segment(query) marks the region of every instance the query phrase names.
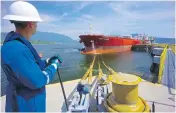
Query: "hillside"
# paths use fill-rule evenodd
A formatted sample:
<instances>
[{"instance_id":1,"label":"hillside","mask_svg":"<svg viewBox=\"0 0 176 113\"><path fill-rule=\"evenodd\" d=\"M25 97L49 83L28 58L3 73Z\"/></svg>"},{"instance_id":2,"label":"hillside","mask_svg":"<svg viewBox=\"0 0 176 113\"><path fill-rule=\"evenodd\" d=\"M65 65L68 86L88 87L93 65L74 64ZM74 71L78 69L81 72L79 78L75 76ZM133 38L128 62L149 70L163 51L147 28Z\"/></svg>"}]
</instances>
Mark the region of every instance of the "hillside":
<instances>
[{"instance_id":1,"label":"hillside","mask_svg":"<svg viewBox=\"0 0 176 113\"><path fill-rule=\"evenodd\" d=\"M64 35L55 33L42 32L38 32L32 36L31 40L38 40L50 42L65 43L79 43L77 41L73 40L69 37Z\"/></svg>"},{"instance_id":2,"label":"hillside","mask_svg":"<svg viewBox=\"0 0 176 113\"><path fill-rule=\"evenodd\" d=\"M37 33L35 34L31 37L30 41L34 41L47 42L63 43L79 43L77 41L73 40L69 37L64 35L55 33L41 32L37 31L39 32L35 32ZM1 41L3 41L4 40L6 35L8 34L4 32L2 32L1 35Z\"/></svg>"}]
</instances>

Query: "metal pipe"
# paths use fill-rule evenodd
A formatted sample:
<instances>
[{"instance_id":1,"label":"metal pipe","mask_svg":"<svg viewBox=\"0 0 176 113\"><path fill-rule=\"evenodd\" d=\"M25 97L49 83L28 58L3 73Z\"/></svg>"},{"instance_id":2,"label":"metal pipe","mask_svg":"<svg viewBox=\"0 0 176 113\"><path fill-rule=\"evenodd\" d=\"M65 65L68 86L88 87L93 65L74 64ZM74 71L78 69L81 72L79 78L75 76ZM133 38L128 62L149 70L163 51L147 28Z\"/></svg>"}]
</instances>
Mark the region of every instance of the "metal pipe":
<instances>
[{"instance_id":1,"label":"metal pipe","mask_svg":"<svg viewBox=\"0 0 176 113\"><path fill-rule=\"evenodd\" d=\"M59 71L59 67L57 70L57 71L60 82L63 94L66 106L67 112L68 110L68 106L66 98L66 96L63 84L61 78Z\"/></svg>"}]
</instances>

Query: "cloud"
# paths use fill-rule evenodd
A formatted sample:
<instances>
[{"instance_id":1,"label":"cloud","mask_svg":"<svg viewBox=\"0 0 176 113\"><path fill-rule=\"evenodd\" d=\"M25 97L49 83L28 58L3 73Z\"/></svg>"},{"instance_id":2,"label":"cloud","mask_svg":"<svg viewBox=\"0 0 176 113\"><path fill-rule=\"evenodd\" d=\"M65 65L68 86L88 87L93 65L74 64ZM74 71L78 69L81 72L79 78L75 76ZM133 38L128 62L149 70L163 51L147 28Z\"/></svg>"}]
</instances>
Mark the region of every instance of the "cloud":
<instances>
[{"instance_id":1,"label":"cloud","mask_svg":"<svg viewBox=\"0 0 176 113\"><path fill-rule=\"evenodd\" d=\"M111 10L113 10L119 15L124 16L124 15L128 16L132 16L131 13L132 12L128 10L132 5L136 5L136 2L112 2L107 5L111 8L113 9Z\"/></svg>"},{"instance_id":2,"label":"cloud","mask_svg":"<svg viewBox=\"0 0 176 113\"><path fill-rule=\"evenodd\" d=\"M60 16L63 17L64 17L68 15L69 14L65 12Z\"/></svg>"},{"instance_id":3,"label":"cloud","mask_svg":"<svg viewBox=\"0 0 176 113\"><path fill-rule=\"evenodd\" d=\"M92 16L87 14L83 14L82 17L83 18L88 19L86 20L90 20L94 17Z\"/></svg>"},{"instance_id":4,"label":"cloud","mask_svg":"<svg viewBox=\"0 0 176 113\"><path fill-rule=\"evenodd\" d=\"M74 39L77 40L79 36L79 35L84 34L89 32L89 28L90 22L88 19L89 19L93 16L89 15L83 14L85 15L83 15L79 17L75 17L74 20L75 21L69 22L63 22L60 20L57 21L58 24L48 23L46 24L42 23L38 25L38 30L41 31L50 32L59 33L69 36ZM68 19L73 20L73 17L69 17L68 15L67 19L70 18ZM46 29L47 27L47 31Z\"/></svg>"},{"instance_id":5,"label":"cloud","mask_svg":"<svg viewBox=\"0 0 176 113\"><path fill-rule=\"evenodd\" d=\"M7 32L15 30L15 28L13 24L12 24L7 20L2 20L1 23L1 32Z\"/></svg>"},{"instance_id":6,"label":"cloud","mask_svg":"<svg viewBox=\"0 0 176 113\"><path fill-rule=\"evenodd\" d=\"M7 2L3 3L2 3L1 7L2 5L1 10L1 32L7 32L11 31L15 29L14 25L9 22L11 21L5 20L3 18L8 12L7 6L8 8L9 6L10 5L5 3Z\"/></svg>"},{"instance_id":7,"label":"cloud","mask_svg":"<svg viewBox=\"0 0 176 113\"><path fill-rule=\"evenodd\" d=\"M143 13L144 12L139 12L131 10L131 7L139 7L137 6L145 4L142 2L125 2L117 3L113 2L115 3L109 3L109 7L113 9L111 10L114 10L119 17L120 15L120 18L131 20L141 20L139 21L148 20L158 20L167 19L174 18L174 10L170 9L162 9L162 8L158 11L151 11L151 10L147 12Z\"/></svg>"},{"instance_id":8,"label":"cloud","mask_svg":"<svg viewBox=\"0 0 176 113\"><path fill-rule=\"evenodd\" d=\"M85 8L87 6L93 3L89 1L84 1L86 2L83 2L79 5L77 5L76 12L78 12Z\"/></svg>"},{"instance_id":9,"label":"cloud","mask_svg":"<svg viewBox=\"0 0 176 113\"><path fill-rule=\"evenodd\" d=\"M58 17L53 15L43 14L40 15L41 17L44 21L40 23L39 24L38 26L42 25L43 26L44 24L44 27L42 31L50 30L51 29L47 29L47 27L50 28L51 27L55 29L54 25L55 27L55 25L49 23L57 21L61 18L63 17ZM7 20L5 20L1 19L1 24L3 25L1 25L3 33L4 32L8 32L14 30L15 30L15 28L13 24L12 24ZM52 32L53 30L54 29L51 30ZM65 13L64 15L66 15Z\"/></svg>"},{"instance_id":10,"label":"cloud","mask_svg":"<svg viewBox=\"0 0 176 113\"><path fill-rule=\"evenodd\" d=\"M2 9L1 12L1 18L7 14L7 10L4 8L0 8ZM2 5L2 7L3 7L3 6Z\"/></svg>"},{"instance_id":11,"label":"cloud","mask_svg":"<svg viewBox=\"0 0 176 113\"><path fill-rule=\"evenodd\" d=\"M42 21L43 19L45 23L53 22L58 20L59 17L53 15L45 14L40 14Z\"/></svg>"},{"instance_id":12,"label":"cloud","mask_svg":"<svg viewBox=\"0 0 176 113\"><path fill-rule=\"evenodd\" d=\"M63 17L68 16L79 13L79 12L85 8L86 7L92 4L94 2L88 1L83 1L85 2L79 1L75 2L65 2L59 3L61 2L56 2L55 6L61 8L65 7L66 9L70 9L72 10L67 10L67 12L63 13L62 17L63 15Z\"/></svg>"},{"instance_id":13,"label":"cloud","mask_svg":"<svg viewBox=\"0 0 176 113\"><path fill-rule=\"evenodd\" d=\"M59 33L59 31L62 27L62 26L54 24L49 23L45 23L41 22L42 23L38 23L37 30L37 31L48 32Z\"/></svg>"},{"instance_id":14,"label":"cloud","mask_svg":"<svg viewBox=\"0 0 176 113\"><path fill-rule=\"evenodd\" d=\"M138 10L132 10L131 8L138 7L136 8L141 7L143 2L136 2L132 1L134 2L109 2L105 3L108 4L102 8L108 8L108 11L112 11L111 13L107 12L102 12L104 13L100 15L102 16L97 16L96 12L96 8L92 8L95 10L91 10L86 12L85 13L83 9L85 8L86 10L91 8L94 2L79 2L79 5L73 3L72 5L74 5L74 10L69 11L64 9L62 15L46 14L42 14L42 19L46 20L45 21L41 23L38 24L38 31L50 32L59 33L69 36L74 39L77 40L79 37L79 35L86 34L90 33L90 20L92 24L92 33L95 34L114 35L116 34L121 35L125 35L136 32L142 33L146 33L150 35L157 35L162 36L172 35L174 26L174 11L172 8L166 8L158 7L158 10L154 10L144 9L148 11L144 13ZM8 25L3 27L5 27L8 29L12 29L12 28L8 26L12 26L9 22ZM66 4L68 8L70 6L67 2ZM164 21L169 19L173 20L173 21ZM168 33L163 32L161 31L166 31L167 29ZM108 16L105 14L108 13Z\"/></svg>"}]
</instances>

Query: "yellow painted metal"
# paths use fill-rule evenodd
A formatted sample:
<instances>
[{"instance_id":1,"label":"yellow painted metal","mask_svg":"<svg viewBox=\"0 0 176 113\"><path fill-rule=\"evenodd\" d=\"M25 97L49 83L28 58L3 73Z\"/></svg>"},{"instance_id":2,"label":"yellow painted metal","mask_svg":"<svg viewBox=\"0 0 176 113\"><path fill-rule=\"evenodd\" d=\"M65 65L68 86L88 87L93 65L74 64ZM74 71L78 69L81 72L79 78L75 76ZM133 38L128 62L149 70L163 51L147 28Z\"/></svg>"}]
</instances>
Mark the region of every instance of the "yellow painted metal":
<instances>
[{"instance_id":1,"label":"yellow painted metal","mask_svg":"<svg viewBox=\"0 0 176 113\"><path fill-rule=\"evenodd\" d=\"M143 80L141 78L135 75L123 73L117 73L113 75L109 75L108 78L110 81L116 84L127 85L137 85Z\"/></svg>"},{"instance_id":2,"label":"yellow painted metal","mask_svg":"<svg viewBox=\"0 0 176 113\"><path fill-rule=\"evenodd\" d=\"M166 58L168 45L166 45L160 57L160 62L159 69L158 82L159 83L161 83L162 75L163 75L164 63Z\"/></svg>"},{"instance_id":3,"label":"yellow painted metal","mask_svg":"<svg viewBox=\"0 0 176 113\"><path fill-rule=\"evenodd\" d=\"M138 84L142 81L140 77L134 75L122 73L117 73L116 75L112 75L108 78L112 83L112 92L113 96L115 96L117 101L122 104L133 104L137 103L138 95Z\"/></svg>"},{"instance_id":4,"label":"yellow painted metal","mask_svg":"<svg viewBox=\"0 0 176 113\"><path fill-rule=\"evenodd\" d=\"M116 98L112 96L112 93L108 94L105 98L104 105L108 112L150 112L150 108L146 101L140 97L138 97L138 100L136 104L129 105L127 104L123 104L119 103L115 100Z\"/></svg>"},{"instance_id":5,"label":"yellow painted metal","mask_svg":"<svg viewBox=\"0 0 176 113\"><path fill-rule=\"evenodd\" d=\"M119 111L132 112L137 112L144 111L144 105L140 98L137 97L137 102L134 104L123 104L117 101L115 97L112 95L111 94L107 100L108 105L112 107L111 108L115 110L115 111Z\"/></svg>"},{"instance_id":6,"label":"yellow painted metal","mask_svg":"<svg viewBox=\"0 0 176 113\"><path fill-rule=\"evenodd\" d=\"M138 95L138 85L131 85L133 86L129 85L120 85L112 83L112 90L113 96L115 96L117 101L123 104L133 104L137 103Z\"/></svg>"}]
</instances>

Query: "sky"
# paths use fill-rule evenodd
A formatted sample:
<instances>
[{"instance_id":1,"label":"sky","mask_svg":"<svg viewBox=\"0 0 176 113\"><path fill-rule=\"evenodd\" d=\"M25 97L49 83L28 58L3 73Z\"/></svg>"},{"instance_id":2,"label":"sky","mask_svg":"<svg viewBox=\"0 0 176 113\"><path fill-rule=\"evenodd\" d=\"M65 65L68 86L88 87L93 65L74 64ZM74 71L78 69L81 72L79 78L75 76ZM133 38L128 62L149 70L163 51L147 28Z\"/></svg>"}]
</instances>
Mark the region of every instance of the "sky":
<instances>
[{"instance_id":1,"label":"sky","mask_svg":"<svg viewBox=\"0 0 176 113\"><path fill-rule=\"evenodd\" d=\"M169 38L175 38L175 20L174 22L175 16L175 5L174 1L129 1L122 2L116 1L111 2L107 1L99 1L95 2L91 1L83 1L75 2L67 1L69 2L61 1L28 1L36 7L41 17L45 21L38 23L37 31L52 32L66 35L70 37L75 40L79 40L79 35L91 33L92 34L115 35L129 35L133 33L144 33L150 36L162 37ZM2 31L7 32L11 30L14 30L14 26L10 22L6 20L2 20L2 17L8 13L8 8L12 2L3 1L1 8L1 25ZM90 33L90 23L92 29Z\"/></svg>"}]
</instances>

